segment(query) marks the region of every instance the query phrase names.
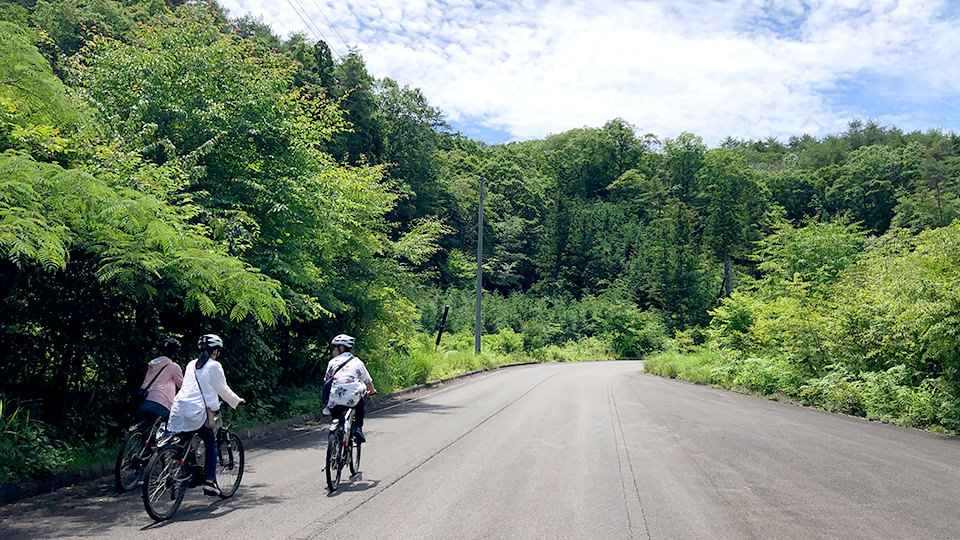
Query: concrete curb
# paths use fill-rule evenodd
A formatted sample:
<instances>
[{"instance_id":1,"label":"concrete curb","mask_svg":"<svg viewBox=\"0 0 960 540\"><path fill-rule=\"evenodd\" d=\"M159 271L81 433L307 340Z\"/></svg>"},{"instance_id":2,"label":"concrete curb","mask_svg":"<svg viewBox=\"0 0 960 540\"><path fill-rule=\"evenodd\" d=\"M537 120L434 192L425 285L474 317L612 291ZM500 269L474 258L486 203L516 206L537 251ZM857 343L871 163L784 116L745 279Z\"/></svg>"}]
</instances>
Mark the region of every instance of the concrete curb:
<instances>
[{"instance_id":1,"label":"concrete curb","mask_svg":"<svg viewBox=\"0 0 960 540\"><path fill-rule=\"evenodd\" d=\"M61 473L48 477L31 480L16 484L0 484L0 506L7 505L29 497L50 493L59 489L96 480L113 475L115 462L111 461L97 464L78 470ZM253 448L279 440L292 428L315 422L322 417L320 411L298 415L287 419L252 427L232 430L238 434L248 448ZM451 382L487 372L487 370L478 370L400 390L379 398L372 398L367 411L375 411L400 398L427 389L438 387ZM503 368L535 364L535 362L498 366L498 370Z\"/></svg>"}]
</instances>

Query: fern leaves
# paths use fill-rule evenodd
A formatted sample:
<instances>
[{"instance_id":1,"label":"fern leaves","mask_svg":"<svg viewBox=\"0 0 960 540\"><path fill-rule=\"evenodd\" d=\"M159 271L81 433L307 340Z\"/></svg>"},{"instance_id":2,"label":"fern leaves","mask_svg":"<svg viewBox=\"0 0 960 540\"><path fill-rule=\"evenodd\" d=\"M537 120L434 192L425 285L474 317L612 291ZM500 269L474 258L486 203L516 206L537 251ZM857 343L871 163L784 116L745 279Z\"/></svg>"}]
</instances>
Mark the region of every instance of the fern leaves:
<instances>
[{"instance_id":1,"label":"fern leaves","mask_svg":"<svg viewBox=\"0 0 960 540\"><path fill-rule=\"evenodd\" d=\"M131 189L113 187L81 170L64 170L56 165L40 163L24 155L8 152L0 155L0 254L24 272L35 266L51 272L65 269L70 249L78 249L99 256L101 263L97 276L101 282L117 288L118 292L148 299L155 296L160 289L181 291L186 309L197 309L206 316L227 315L236 322L251 316L264 325L273 325L286 315L286 305L280 294L280 284L233 256L217 251L213 242L188 223L182 214L154 196Z\"/></svg>"},{"instance_id":2,"label":"fern leaves","mask_svg":"<svg viewBox=\"0 0 960 540\"><path fill-rule=\"evenodd\" d=\"M43 172L37 167L28 167L24 162L26 158L4 153L0 159L0 254L21 269L34 265L51 272L63 269L67 261L67 247L70 241L69 231L63 224L47 215L41 203L41 194L33 187Z\"/></svg>"}]
</instances>

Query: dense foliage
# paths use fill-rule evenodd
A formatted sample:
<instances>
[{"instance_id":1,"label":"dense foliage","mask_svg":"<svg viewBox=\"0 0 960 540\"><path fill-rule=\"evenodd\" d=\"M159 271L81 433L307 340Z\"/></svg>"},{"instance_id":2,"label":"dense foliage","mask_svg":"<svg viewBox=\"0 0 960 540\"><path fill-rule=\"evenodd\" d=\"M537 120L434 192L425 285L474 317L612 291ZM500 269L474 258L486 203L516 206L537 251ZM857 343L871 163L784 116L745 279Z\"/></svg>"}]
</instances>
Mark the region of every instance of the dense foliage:
<instances>
[{"instance_id":1,"label":"dense foliage","mask_svg":"<svg viewBox=\"0 0 960 540\"><path fill-rule=\"evenodd\" d=\"M956 293L960 274L960 221L951 225L922 232L917 236L902 235L871 238L854 226L815 222L797 230L788 224L766 239L761 268L768 272L754 286L726 298L714 312L711 327L717 346L728 355L714 355L711 369L694 378L703 382L739 387L767 395L784 394L828 409L921 427L960 428L960 349L957 327L960 304ZM653 362L654 370L669 371L677 360L668 355Z\"/></svg>"},{"instance_id":2,"label":"dense foliage","mask_svg":"<svg viewBox=\"0 0 960 540\"><path fill-rule=\"evenodd\" d=\"M55 67L40 52L51 35L42 28L0 22L3 121L0 137L0 271L3 275L0 391L48 425L59 439L77 441L101 438L124 415L130 390L142 381L144 360L154 356L158 339L173 334L189 342L206 331L228 335L227 357L236 390L252 399L247 415L266 418L289 404L283 389L314 382L329 336L343 329L355 333L372 349L409 333L417 312L410 298L410 266L433 254L440 225L428 218L407 229L391 219L398 195L379 166L339 164L324 147L345 125L337 102L307 96L294 84L295 62L277 52L262 56L205 10L187 7L174 12L161 10L145 24L115 36L96 34L75 51L56 42Z\"/></svg>"},{"instance_id":3,"label":"dense foliage","mask_svg":"<svg viewBox=\"0 0 960 540\"><path fill-rule=\"evenodd\" d=\"M4 455L30 455L32 461L4 472L6 480L52 471L69 460L60 445L109 440L128 411L128 398L162 337L178 336L188 344L210 331L227 337L225 369L232 386L249 401L239 420L252 422L315 408L315 390L330 335L353 333L382 391L507 361L639 358L664 350L648 365L662 373L767 394L786 395L818 406L925 427L960 428L960 282L960 136L933 131L909 133L858 120L837 136L755 141L729 139L712 149L693 133L662 140L619 119L530 141L490 146L453 133L419 90L369 74L359 54L334 58L328 46L297 35L281 40L258 18L231 18L215 4L152 0L0 2L0 397ZM484 176L484 355L472 355L478 181ZM432 336L444 306L450 306L446 337L435 353Z\"/></svg>"}]
</instances>

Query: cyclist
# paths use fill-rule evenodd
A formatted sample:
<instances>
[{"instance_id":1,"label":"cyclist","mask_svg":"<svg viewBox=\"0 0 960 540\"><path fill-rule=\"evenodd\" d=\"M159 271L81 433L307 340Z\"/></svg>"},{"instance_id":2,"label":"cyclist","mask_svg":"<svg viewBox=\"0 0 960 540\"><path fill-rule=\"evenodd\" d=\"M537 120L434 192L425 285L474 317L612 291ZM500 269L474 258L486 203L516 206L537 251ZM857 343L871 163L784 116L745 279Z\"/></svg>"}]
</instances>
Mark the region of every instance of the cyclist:
<instances>
[{"instance_id":1,"label":"cyclist","mask_svg":"<svg viewBox=\"0 0 960 540\"><path fill-rule=\"evenodd\" d=\"M341 420L349 407L355 407L355 421L353 429L355 439L359 442L366 442L362 429L365 413L364 394L376 394L372 379L363 362L351 352L355 344L355 338L344 334L339 334L331 342L334 357L329 361L324 382L333 379L330 391L330 396L324 412L332 415L334 419Z\"/></svg>"},{"instance_id":2,"label":"cyclist","mask_svg":"<svg viewBox=\"0 0 960 540\"><path fill-rule=\"evenodd\" d=\"M181 368L172 358L178 354L181 348L180 342L174 338L168 338L161 346L160 351L162 355L150 361L141 389L146 389L148 393L144 400L137 408L136 415L140 421L153 422L157 417L167 420L177 391L183 383L183 372Z\"/></svg>"},{"instance_id":3,"label":"cyclist","mask_svg":"<svg viewBox=\"0 0 960 540\"><path fill-rule=\"evenodd\" d=\"M198 358L187 364L182 388L176 395L170 414L168 429L172 432L182 432L197 431L205 444L205 481L202 488L206 495L220 496L220 490L216 480L217 444L215 430L207 425L208 408L213 414L220 409L220 397L234 409L245 401L233 392L227 384L222 366L218 360L223 347L223 340L215 334L206 334L199 339L198 346L201 352Z\"/></svg>"}]
</instances>

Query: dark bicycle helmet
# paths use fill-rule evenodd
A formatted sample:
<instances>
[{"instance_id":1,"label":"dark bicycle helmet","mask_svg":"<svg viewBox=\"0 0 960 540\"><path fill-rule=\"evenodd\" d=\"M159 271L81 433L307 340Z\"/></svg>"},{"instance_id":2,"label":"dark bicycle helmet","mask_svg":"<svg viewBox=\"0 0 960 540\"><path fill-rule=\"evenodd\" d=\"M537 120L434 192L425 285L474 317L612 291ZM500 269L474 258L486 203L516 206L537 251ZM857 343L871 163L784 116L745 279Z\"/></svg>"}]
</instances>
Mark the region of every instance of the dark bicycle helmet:
<instances>
[{"instance_id":1,"label":"dark bicycle helmet","mask_svg":"<svg viewBox=\"0 0 960 540\"><path fill-rule=\"evenodd\" d=\"M166 356L171 358L181 351L181 345L180 341L175 338L170 337L166 339L161 346L160 350L163 356Z\"/></svg>"}]
</instances>

